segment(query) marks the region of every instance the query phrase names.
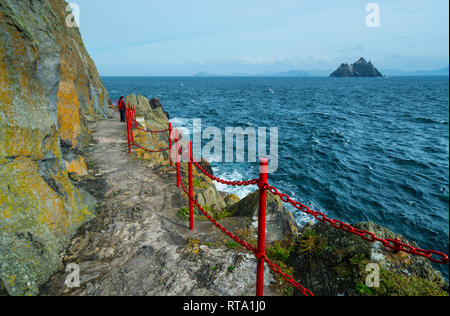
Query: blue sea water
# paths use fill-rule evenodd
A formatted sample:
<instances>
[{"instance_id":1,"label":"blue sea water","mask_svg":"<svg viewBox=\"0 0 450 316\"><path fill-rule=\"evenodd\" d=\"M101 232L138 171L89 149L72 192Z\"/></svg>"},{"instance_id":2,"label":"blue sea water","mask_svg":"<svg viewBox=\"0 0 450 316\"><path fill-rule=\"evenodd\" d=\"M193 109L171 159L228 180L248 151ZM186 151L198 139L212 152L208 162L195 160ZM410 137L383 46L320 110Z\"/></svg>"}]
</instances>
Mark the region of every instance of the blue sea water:
<instances>
[{"instance_id":1,"label":"blue sea water","mask_svg":"<svg viewBox=\"0 0 450 316\"><path fill-rule=\"evenodd\" d=\"M387 227L423 248L449 253L449 78L438 77L384 78L231 78L160 77L141 78L133 77L103 77L103 81L113 99L131 93L160 98L164 108L168 111L175 126L191 126L194 118L201 119L203 127L214 126L224 131L225 127L279 127L279 166L277 172L269 176L269 182L283 192L314 209L322 211L330 217L351 223L372 221ZM255 163L212 163L216 176L232 180L252 179L258 177L258 168ZM219 186L220 190L237 193L241 198L257 188L234 188ZM290 208L300 226L314 218ZM448 267L436 266L448 280ZM275 93L266 93L270 87Z\"/></svg>"}]
</instances>

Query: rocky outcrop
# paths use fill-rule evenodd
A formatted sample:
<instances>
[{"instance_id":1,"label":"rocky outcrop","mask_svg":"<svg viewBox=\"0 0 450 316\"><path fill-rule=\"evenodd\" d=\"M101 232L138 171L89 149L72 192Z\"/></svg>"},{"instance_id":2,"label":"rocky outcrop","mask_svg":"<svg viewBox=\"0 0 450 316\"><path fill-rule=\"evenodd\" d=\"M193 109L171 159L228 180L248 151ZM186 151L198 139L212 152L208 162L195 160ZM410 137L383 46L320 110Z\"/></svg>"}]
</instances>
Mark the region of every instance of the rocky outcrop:
<instances>
[{"instance_id":1,"label":"rocky outcrop","mask_svg":"<svg viewBox=\"0 0 450 316\"><path fill-rule=\"evenodd\" d=\"M136 110L136 117L141 129L146 129L150 131L158 131L167 130L169 126L169 120L164 114L161 107L155 109L151 109L149 101L145 96L131 94L126 97L126 103L134 106ZM169 147L169 132L157 133L148 133L134 128L134 138L136 142L145 148L155 151L163 150ZM169 162L169 151L155 152L147 152L139 148L134 147L133 150L138 157L151 160L156 165L167 165Z\"/></svg>"},{"instance_id":2,"label":"rocky outcrop","mask_svg":"<svg viewBox=\"0 0 450 316\"><path fill-rule=\"evenodd\" d=\"M296 234L298 230L292 214L284 208L283 204L280 198L269 192L267 193L266 216L266 228L267 232L266 236L266 240L270 243L277 240L282 240L289 236L292 236ZM259 197L259 191L256 191L240 201L232 205L228 209L228 211L233 217L244 218L249 224L247 228L253 231L253 233L256 237L256 233L258 225ZM246 220L250 218L250 222Z\"/></svg>"},{"instance_id":3,"label":"rocky outcrop","mask_svg":"<svg viewBox=\"0 0 450 316\"><path fill-rule=\"evenodd\" d=\"M226 207L229 208L240 201L240 199L237 195L233 194L229 194L224 198L225 204L226 202Z\"/></svg>"},{"instance_id":4,"label":"rocky outcrop","mask_svg":"<svg viewBox=\"0 0 450 316\"><path fill-rule=\"evenodd\" d=\"M125 102L135 106L136 110L136 115L144 118L147 122L153 126L165 127L167 128L169 122L169 118L164 112L161 104L158 99L153 99L150 101L145 96L131 94L126 97Z\"/></svg>"},{"instance_id":5,"label":"rocky outcrop","mask_svg":"<svg viewBox=\"0 0 450 316\"><path fill-rule=\"evenodd\" d=\"M11 295L36 294L39 286L60 266L59 253L79 226L93 215L96 200L85 191L76 187L69 177L70 174L82 176L87 174L87 167L83 155L83 148L92 140L86 121L109 115L107 106L108 94L101 81L95 66L85 49L78 29L66 26L66 2L58 0L27 1L23 0L0 0L0 281Z\"/></svg>"},{"instance_id":6,"label":"rocky outcrop","mask_svg":"<svg viewBox=\"0 0 450 316\"><path fill-rule=\"evenodd\" d=\"M295 276L301 284L313 291L315 295L324 296L359 296L363 295L400 296L447 295L448 287L439 272L435 270L427 259L400 252L396 253L379 243L370 243L354 235L336 229L327 224L321 223L311 223L302 228L301 233L295 242L287 263L295 269ZM369 231L381 238L399 239L403 242L417 247L415 243L410 243L401 236L397 235L388 229L372 222L366 222L352 225L356 228ZM379 284L368 274L372 273L379 268ZM371 283L366 282L368 278Z\"/></svg>"},{"instance_id":7,"label":"rocky outcrop","mask_svg":"<svg viewBox=\"0 0 450 316\"><path fill-rule=\"evenodd\" d=\"M167 129L169 124L168 116L164 114L165 112L159 100L153 99L149 101L145 96L131 94L126 97L126 103L135 106L137 119L142 128L144 127L151 131L163 130ZM196 198L202 206L208 207L208 209L216 214L222 212L226 205L222 196L217 189L214 183L206 176L198 171L194 168L194 182ZM134 135L135 141L149 149L158 151L169 147L169 136L168 132L160 133L148 133L134 129ZM138 148L134 148L133 151L138 157L146 159L150 161L152 165L159 166L164 166L169 164L169 151L150 153ZM203 159L199 164L209 172L213 173L211 166L206 160ZM181 163L180 167L185 179L187 179L188 170L187 163ZM180 192L180 201L185 200L185 196ZM183 135L180 135L180 139L183 139Z\"/></svg>"},{"instance_id":8,"label":"rocky outcrop","mask_svg":"<svg viewBox=\"0 0 450 316\"><path fill-rule=\"evenodd\" d=\"M337 70L330 75L330 77L384 77L375 67L370 61L368 63L364 58L360 58L358 61L350 65L346 64L342 64Z\"/></svg>"},{"instance_id":9,"label":"rocky outcrop","mask_svg":"<svg viewBox=\"0 0 450 316\"><path fill-rule=\"evenodd\" d=\"M162 103L161 105L160 99L156 98L154 98L150 100L150 105L152 109L162 108ZM168 112L163 110L163 113L166 115L167 119L170 119L170 116Z\"/></svg>"}]
</instances>

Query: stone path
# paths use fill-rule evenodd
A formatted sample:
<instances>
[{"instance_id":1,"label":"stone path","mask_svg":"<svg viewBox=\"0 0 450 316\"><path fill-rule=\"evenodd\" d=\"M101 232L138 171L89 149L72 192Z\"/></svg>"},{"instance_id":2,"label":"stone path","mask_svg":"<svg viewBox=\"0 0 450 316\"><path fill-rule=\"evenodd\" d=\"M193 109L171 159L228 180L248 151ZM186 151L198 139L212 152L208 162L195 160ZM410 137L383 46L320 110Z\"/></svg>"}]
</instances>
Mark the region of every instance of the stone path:
<instances>
[{"instance_id":1,"label":"stone path","mask_svg":"<svg viewBox=\"0 0 450 316\"><path fill-rule=\"evenodd\" d=\"M93 122L91 127L95 143L87 149L86 160L90 169L90 177L80 181L79 185L93 194L100 202L96 218L80 230L67 250L61 254L64 264L61 270L43 289L43 295L121 295L158 296L187 295L230 296L255 295L255 286L256 260L252 254L240 250L202 245L202 241L217 235L217 229L206 221L197 221L195 233L188 230L188 223L178 216L178 211L186 204L180 197L180 190L176 186L175 168L149 166L150 162L127 154L126 127L124 123L119 123L117 114L113 119ZM67 266L74 263L80 268L80 287L68 288L64 283L70 273L63 271ZM273 277L266 267L266 285L274 281ZM265 294L274 294L268 286Z\"/></svg>"}]
</instances>

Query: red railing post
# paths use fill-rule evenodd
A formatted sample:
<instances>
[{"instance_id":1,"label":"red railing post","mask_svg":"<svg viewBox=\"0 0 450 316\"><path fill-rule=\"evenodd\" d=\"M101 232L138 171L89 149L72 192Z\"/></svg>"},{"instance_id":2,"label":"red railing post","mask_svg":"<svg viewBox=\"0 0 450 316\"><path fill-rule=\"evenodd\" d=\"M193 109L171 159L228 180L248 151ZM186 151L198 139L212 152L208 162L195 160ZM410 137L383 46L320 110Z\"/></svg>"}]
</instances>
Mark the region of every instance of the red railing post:
<instances>
[{"instance_id":1,"label":"red railing post","mask_svg":"<svg viewBox=\"0 0 450 316\"><path fill-rule=\"evenodd\" d=\"M173 166L172 151L172 125L173 124L169 123L169 150L170 156L169 154L170 158L170 165Z\"/></svg>"},{"instance_id":2,"label":"red railing post","mask_svg":"<svg viewBox=\"0 0 450 316\"><path fill-rule=\"evenodd\" d=\"M130 127L130 123L129 112L129 108L127 108L126 111L126 121L127 129L128 145L128 154L131 154L131 144Z\"/></svg>"},{"instance_id":3,"label":"red railing post","mask_svg":"<svg viewBox=\"0 0 450 316\"><path fill-rule=\"evenodd\" d=\"M194 197L193 192L193 158L192 141L190 141L189 144L189 162L188 167L189 187L189 200L190 220L190 230L194 230L193 211L193 201Z\"/></svg>"},{"instance_id":4,"label":"red railing post","mask_svg":"<svg viewBox=\"0 0 450 316\"><path fill-rule=\"evenodd\" d=\"M131 142L134 146L135 145L133 129L134 125L133 124L133 116L134 118L133 111L133 105L130 105L129 103L129 117L130 121L129 123L130 135Z\"/></svg>"},{"instance_id":5,"label":"red railing post","mask_svg":"<svg viewBox=\"0 0 450 316\"><path fill-rule=\"evenodd\" d=\"M260 161L260 178L259 182L260 194L259 206L258 223L258 244L256 256L257 258L257 269L256 292L256 296L263 296L264 278L264 268L265 246L266 207L267 189L264 187L267 183L268 159L262 158Z\"/></svg>"},{"instance_id":6,"label":"red railing post","mask_svg":"<svg viewBox=\"0 0 450 316\"><path fill-rule=\"evenodd\" d=\"M180 171L179 160L180 162L179 153L180 150L179 145L179 133L178 129L175 130L176 144L176 162L177 180L177 187L180 187Z\"/></svg>"}]
</instances>

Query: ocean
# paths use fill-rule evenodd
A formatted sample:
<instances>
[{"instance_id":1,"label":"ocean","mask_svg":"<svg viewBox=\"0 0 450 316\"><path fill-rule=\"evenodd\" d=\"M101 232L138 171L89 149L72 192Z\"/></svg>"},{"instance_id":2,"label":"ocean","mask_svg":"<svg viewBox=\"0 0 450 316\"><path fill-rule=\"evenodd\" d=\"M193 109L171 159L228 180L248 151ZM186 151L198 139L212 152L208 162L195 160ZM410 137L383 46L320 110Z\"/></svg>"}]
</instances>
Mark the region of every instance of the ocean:
<instances>
[{"instance_id":1,"label":"ocean","mask_svg":"<svg viewBox=\"0 0 450 316\"><path fill-rule=\"evenodd\" d=\"M169 112L175 127L192 127L193 119L201 119L203 127L216 127L224 131L225 127L278 127L279 134L278 170L269 176L269 183L296 200L339 220L350 223L372 221L387 227L423 248L449 253L449 77L338 78L174 77L102 77L112 100L133 93L160 99L165 110ZM246 180L258 177L258 165L254 163L233 163L211 162L216 176L230 180ZM242 198L258 188L252 187L230 187L218 185L219 190L237 194ZM315 219L288 206L300 226ZM448 267L436 266L448 281Z\"/></svg>"}]
</instances>

